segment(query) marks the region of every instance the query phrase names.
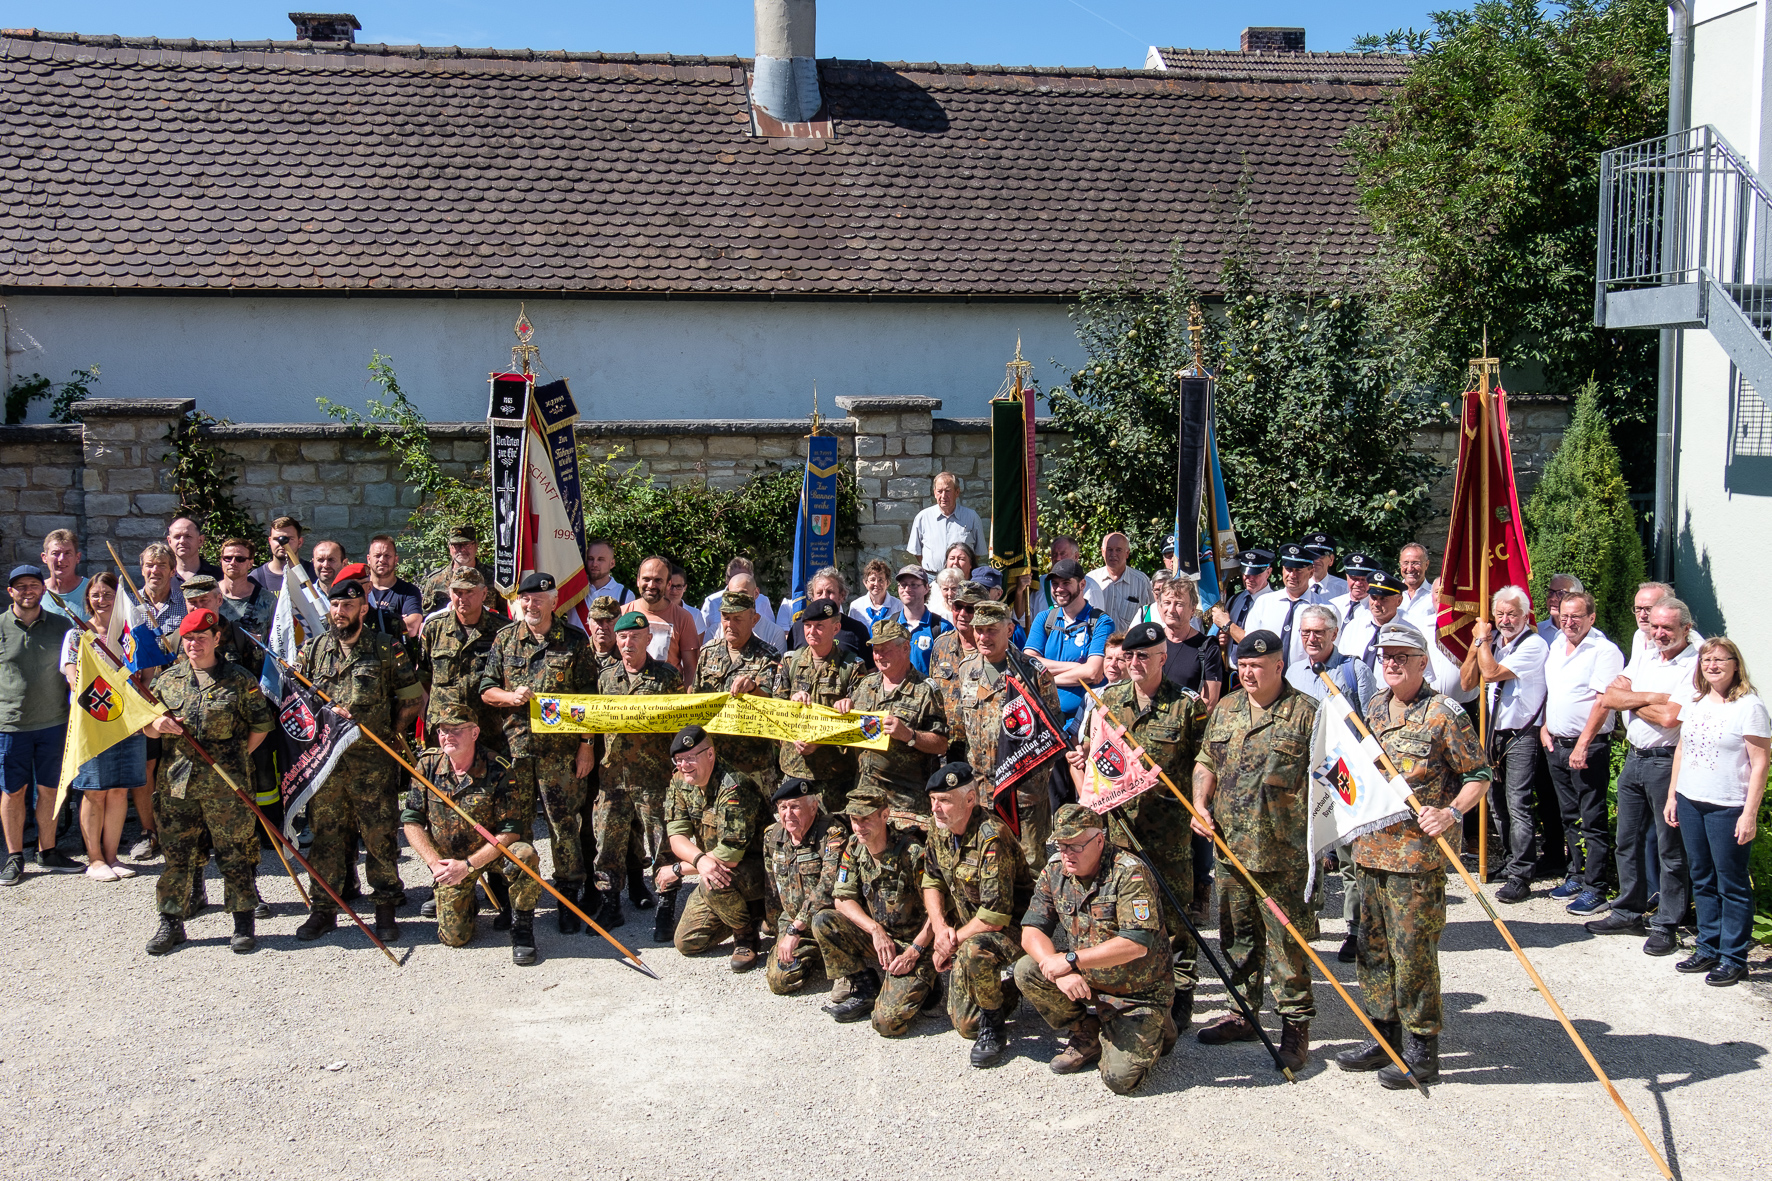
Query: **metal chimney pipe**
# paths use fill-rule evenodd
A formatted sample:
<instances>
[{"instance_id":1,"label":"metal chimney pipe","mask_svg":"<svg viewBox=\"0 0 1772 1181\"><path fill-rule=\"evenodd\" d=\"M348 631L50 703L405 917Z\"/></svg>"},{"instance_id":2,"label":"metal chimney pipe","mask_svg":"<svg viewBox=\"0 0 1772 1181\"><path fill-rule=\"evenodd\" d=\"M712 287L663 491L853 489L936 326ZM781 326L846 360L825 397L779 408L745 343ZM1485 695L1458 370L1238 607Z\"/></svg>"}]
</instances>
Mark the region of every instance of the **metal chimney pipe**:
<instances>
[{"instance_id":1,"label":"metal chimney pipe","mask_svg":"<svg viewBox=\"0 0 1772 1181\"><path fill-rule=\"evenodd\" d=\"M823 104L817 77L815 42L816 20L816 0L754 0L756 49L752 87L752 101L774 119L784 123L810 122Z\"/></svg>"}]
</instances>

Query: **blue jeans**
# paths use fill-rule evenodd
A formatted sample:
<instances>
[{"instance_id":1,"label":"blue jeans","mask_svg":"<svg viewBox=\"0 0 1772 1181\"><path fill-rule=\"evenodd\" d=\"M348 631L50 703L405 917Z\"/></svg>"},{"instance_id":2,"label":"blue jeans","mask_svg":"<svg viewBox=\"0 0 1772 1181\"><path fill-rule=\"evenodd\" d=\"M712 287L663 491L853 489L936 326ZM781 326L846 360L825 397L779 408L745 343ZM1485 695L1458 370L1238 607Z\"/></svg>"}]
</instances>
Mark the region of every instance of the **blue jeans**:
<instances>
[{"instance_id":1,"label":"blue jeans","mask_svg":"<svg viewBox=\"0 0 1772 1181\"><path fill-rule=\"evenodd\" d=\"M1695 954L1702 958L1719 958L1725 967L1744 968L1754 913L1754 902L1747 871L1751 846L1736 843L1735 828L1743 808L1690 801L1676 792L1676 813L1685 849L1697 916L1698 939Z\"/></svg>"}]
</instances>

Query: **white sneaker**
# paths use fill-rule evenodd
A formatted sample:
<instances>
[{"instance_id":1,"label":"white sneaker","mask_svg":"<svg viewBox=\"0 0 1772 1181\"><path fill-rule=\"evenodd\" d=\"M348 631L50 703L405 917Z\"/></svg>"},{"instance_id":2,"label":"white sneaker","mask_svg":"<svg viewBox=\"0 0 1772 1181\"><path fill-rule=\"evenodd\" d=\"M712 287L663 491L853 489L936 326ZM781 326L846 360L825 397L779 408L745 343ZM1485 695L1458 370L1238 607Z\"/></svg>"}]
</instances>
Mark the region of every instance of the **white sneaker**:
<instances>
[{"instance_id":1,"label":"white sneaker","mask_svg":"<svg viewBox=\"0 0 1772 1181\"><path fill-rule=\"evenodd\" d=\"M101 861L95 861L84 870L86 876L102 882L115 882L119 880L118 876L109 865Z\"/></svg>"},{"instance_id":2,"label":"white sneaker","mask_svg":"<svg viewBox=\"0 0 1772 1181\"><path fill-rule=\"evenodd\" d=\"M133 878L138 876L137 871L121 863L111 863L110 867L116 878L121 879Z\"/></svg>"}]
</instances>

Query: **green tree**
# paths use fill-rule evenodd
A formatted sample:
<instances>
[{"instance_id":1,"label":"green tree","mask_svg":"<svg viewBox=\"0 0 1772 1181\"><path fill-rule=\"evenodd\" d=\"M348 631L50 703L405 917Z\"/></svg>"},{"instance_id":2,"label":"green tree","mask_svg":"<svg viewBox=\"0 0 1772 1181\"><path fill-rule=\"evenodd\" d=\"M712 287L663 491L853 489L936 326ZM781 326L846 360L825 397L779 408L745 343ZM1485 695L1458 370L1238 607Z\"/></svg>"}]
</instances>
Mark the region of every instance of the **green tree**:
<instances>
[{"instance_id":1,"label":"green tree","mask_svg":"<svg viewBox=\"0 0 1772 1181\"><path fill-rule=\"evenodd\" d=\"M171 465L173 488L180 500L180 514L198 522L206 535L201 557L212 562L218 561L220 547L230 536L251 539L259 561L270 557L263 541L264 525L235 500L233 491L240 473L241 458L223 449L208 432L211 427L230 424L230 420L219 420L195 410L169 427L166 440L172 447L162 458Z\"/></svg>"},{"instance_id":2,"label":"green tree","mask_svg":"<svg viewBox=\"0 0 1772 1181\"><path fill-rule=\"evenodd\" d=\"M1447 399L1461 388L1466 360L1486 332L1494 353L1514 368L1542 369L1545 392L1570 394L1591 375L1624 456L1625 474L1633 487L1647 488L1652 478L1657 337L1653 332L1606 330L1593 324L1593 286L1600 155L1604 149L1661 134L1666 126L1668 52L1665 7L1659 0L1568 0L1552 6L1533 0L1485 0L1467 10L1435 12L1427 35L1376 37L1366 43L1403 42L1419 55L1406 81L1349 139L1366 211L1384 243L1384 274L1400 342L1419 363L1418 377Z\"/></svg>"},{"instance_id":3,"label":"green tree","mask_svg":"<svg viewBox=\"0 0 1772 1181\"><path fill-rule=\"evenodd\" d=\"M1533 575L1532 597L1536 603L1545 603L1548 580L1554 574L1574 574L1597 599L1598 626L1626 649L1635 624L1631 609L1636 586L1644 577L1644 556L1619 457L1600 407L1597 382L1588 382L1577 397L1573 419L1524 510Z\"/></svg>"}]
</instances>

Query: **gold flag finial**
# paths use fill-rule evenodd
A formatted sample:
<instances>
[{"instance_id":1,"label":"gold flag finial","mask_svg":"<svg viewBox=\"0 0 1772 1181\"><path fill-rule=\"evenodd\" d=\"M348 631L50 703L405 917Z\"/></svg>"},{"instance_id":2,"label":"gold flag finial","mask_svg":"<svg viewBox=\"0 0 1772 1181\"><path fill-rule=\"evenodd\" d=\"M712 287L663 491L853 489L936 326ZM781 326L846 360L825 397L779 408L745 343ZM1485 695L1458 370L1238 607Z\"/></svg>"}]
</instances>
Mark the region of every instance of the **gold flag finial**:
<instances>
[{"instance_id":1,"label":"gold flag finial","mask_svg":"<svg viewBox=\"0 0 1772 1181\"><path fill-rule=\"evenodd\" d=\"M1499 385L1500 368L1501 362L1490 354L1486 324L1483 333L1481 354L1469 362L1469 375L1467 392L1486 394Z\"/></svg>"},{"instance_id":2,"label":"gold flag finial","mask_svg":"<svg viewBox=\"0 0 1772 1181\"><path fill-rule=\"evenodd\" d=\"M1022 358L1022 341L1018 332L1015 352L1012 360L1007 363L1005 385L999 396L1005 394L1014 397L1026 388L1026 380L1030 376L1033 365Z\"/></svg>"},{"instance_id":3,"label":"gold flag finial","mask_svg":"<svg viewBox=\"0 0 1772 1181\"><path fill-rule=\"evenodd\" d=\"M816 379L813 384L814 408L810 417L811 421L811 434L816 436L819 432L822 424L822 416L819 409L819 403Z\"/></svg>"},{"instance_id":4,"label":"gold flag finial","mask_svg":"<svg viewBox=\"0 0 1772 1181\"><path fill-rule=\"evenodd\" d=\"M1203 313L1199 303L1195 301L1190 303L1188 328L1193 356L1194 373L1201 376L1205 373L1203 353Z\"/></svg>"},{"instance_id":5,"label":"gold flag finial","mask_svg":"<svg viewBox=\"0 0 1772 1181\"><path fill-rule=\"evenodd\" d=\"M539 347L531 344L535 329L526 316L526 303L520 303L519 315L514 326L514 331L519 343L512 347L512 366L526 376L531 374L533 361L539 351Z\"/></svg>"}]
</instances>

